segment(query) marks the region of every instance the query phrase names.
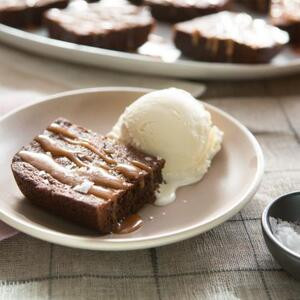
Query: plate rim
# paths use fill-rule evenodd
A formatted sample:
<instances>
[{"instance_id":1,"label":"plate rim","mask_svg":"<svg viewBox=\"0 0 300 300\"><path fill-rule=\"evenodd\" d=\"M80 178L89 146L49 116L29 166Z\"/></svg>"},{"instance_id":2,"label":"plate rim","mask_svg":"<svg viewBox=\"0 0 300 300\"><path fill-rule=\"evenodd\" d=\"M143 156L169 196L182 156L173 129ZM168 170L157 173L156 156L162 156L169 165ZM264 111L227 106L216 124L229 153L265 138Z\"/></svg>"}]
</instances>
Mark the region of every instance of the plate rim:
<instances>
[{"instance_id":1,"label":"plate rim","mask_svg":"<svg viewBox=\"0 0 300 300\"><path fill-rule=\"evenodd\" d=\"M147 237L137 238L133 241L129 238L121 241L118 239L111 240L107 239L93 243L87 242L91 238L80 237L54 231L47 228L36 228L36 226L29 224L25 221L10 215L0 209L0 219L9 225L24 233L39 239L64 246L83 249L94 250L105 250L116 251L144 249L161 246L181 241L203 233L223 223L242 209L252 198L256 192L261 182L264 171L264 158L262 150L258 142L251 132L241 123L236 119L224 111L210 104L203 102L206 107L229 120L243 132L253 147L257 159L256 172L248 189L243 193L239 202L231 207L224 213L220 213L204 225L193 225L183 230L179 230L171 234L163 234L158 237L148 238ZM34 106L38 106L42 103L57 100L64 97L68 97L74 95L98 93L107 92L115 92L146 93L154 89L131 87L97 87L95 88L90 88L73 90L55 94L50 96L43 97L37 102L26 104L11 111L0 118L0 124L7 119L14 115Z\"/></svg>"},{"instance_id":2,"label":"plate rim","mask_svg":"<svg viewBox=\"0 0 300 300\"><path fill-rule=\"evenodd\" d=\"M300 57L285 64L274 65L269 63L259 64L241 64L199 61L186 59L180 59L175 62L167 62L159 60L157 58L144 55L88 46L54 39L47 36L41 36L28 31L0 24L0 41L21 49L41 55L46 57L59 58L60 60L78 63L85 65L89 65L117 70L121 70L133 73L150 74L158 76L158 72L148 71L147 70L139 71L136 69L130 72L130 68L122 66L116 67L104 65L99 63L90 63L85 60L79 60L69 56L66 58L63 52L71 52L83 55L95 55L99 57L106 58L127 63L136 63L142 65L149 65L154 64L158 66L162 69L166 67L179 70L180 75L169 72L159 75L168 77L179 78L204 79L211 80L223 79L225 80L258 78L275 77L300 72ZM182 69L191 69L199 75L189 75ZM54 53L49 53L50 47L62 51L59 55ZM203 71L210 69L213 75L203 75ZM26 46L25 43L16 43L20 41L31 43L31 47ZM42 48L33 47L35 44L43 46ZM43 47L47 47L49 51L43 51ZM216 75L218 72L223 75ZM221 68L224 71L220 72Z\"/></svg>"}]
</instances>

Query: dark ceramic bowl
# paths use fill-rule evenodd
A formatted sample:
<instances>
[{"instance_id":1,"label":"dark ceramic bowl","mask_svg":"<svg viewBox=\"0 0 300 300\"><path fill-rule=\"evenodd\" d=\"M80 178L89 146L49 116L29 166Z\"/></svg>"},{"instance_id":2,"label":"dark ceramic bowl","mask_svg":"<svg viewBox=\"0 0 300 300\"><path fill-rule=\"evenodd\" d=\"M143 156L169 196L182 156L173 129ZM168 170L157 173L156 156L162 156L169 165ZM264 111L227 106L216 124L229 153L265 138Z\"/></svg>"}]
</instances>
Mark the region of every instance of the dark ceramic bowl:
<instances>
[{"instance_id":1,"label":"dark ceramic bowl","mask_svg":"<svg viewBox=\"0 0 300 300\"><path fill-rule=\"evenodd\" d=\"M288 272L295 278L300 281L300 255L294 252L286 247L276 239L272 232L269 218L272 217L281 219L285 221L292 222L299 222L300 218L300 192L295 192L293 193L287 194L280 197L268 205L265 209L262 216L262 228L265 241L269 250L277 262Z\"/></svg>"}]
</instances>

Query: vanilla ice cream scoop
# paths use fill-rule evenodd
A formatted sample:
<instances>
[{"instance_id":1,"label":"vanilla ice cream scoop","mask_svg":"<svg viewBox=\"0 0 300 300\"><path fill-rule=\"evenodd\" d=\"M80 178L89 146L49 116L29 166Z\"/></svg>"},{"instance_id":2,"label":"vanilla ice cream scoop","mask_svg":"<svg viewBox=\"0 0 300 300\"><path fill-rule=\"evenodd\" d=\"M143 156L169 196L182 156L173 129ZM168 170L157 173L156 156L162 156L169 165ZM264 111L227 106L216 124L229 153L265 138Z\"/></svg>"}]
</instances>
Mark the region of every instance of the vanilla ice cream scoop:
<instances>
[{"instance_id":1,"label":"vanilla ice cream scoop","mask_svg":"<svg viewBox=\"0 0 300 300\"><path fill-rule=\"evenodd\" d=\"M156 91L147 94L141 97L129 106L128 106L115 125L109 135L146 153L156 156L162 157L166 162L163 172L163 176L165 183L161 185L157 195L156 205L165 205L175 200L175 192L178 187L194 183L200 180L207 171L215 154L220 150L222 141L223 134L217 127L212 124L210 113L206 111L202 103L195 99L192 95L185 91L173 88Z\"/></svg>"}]
</instances>

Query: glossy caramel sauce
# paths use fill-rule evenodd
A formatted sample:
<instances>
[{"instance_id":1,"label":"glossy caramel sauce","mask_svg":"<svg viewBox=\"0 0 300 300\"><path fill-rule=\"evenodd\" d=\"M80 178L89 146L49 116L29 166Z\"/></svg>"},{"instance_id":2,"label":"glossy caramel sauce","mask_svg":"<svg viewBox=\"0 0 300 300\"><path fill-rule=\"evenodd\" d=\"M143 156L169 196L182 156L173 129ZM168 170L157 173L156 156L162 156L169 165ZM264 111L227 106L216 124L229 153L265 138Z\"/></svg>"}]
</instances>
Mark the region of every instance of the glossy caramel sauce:
<instances>
[{"instance_id":1,"label":"glossy caramel sauce","mask_svg":"<svg viewBox=\"0 0 300 300\"><path fill-rule=\"evenodd\" d=\"M69 129L62 127L59 125L55 123L50 124L47 129L48 130L52 132L57 134L61 134L66 137L74 139L77 138L77 135L69 130Z\"/></svg>"},{"instance_id":2,"label":"glossy caramel sauce","mask_svg":"<svg viewBox=\"0 0 300 300\"><path fill-rule=\"evenodd\" d=\"M143 221L141 217L137 214L133 214L125 219L119 223L116 229L113 233L122 234L127 234L137 230L143 225Z\"/></svg>"},{"instance_id":3,"label":"glossy caramel sauce","mask_svg":"<svg viewBox=\"0 0 300 300\"><path fill-rule=\"evenodd\" d=\"M140 172L142 172L141 170L136 167L135 166L123 163L119 163L115 168L115 170L116 170L122 174L130 179L135 179L139 178Z\"/></svg>"},{"instance_id":4,"label":"glossy caramel sauce","mask_svg":"<svg viewBox=\"0 0 300 300\"><path fill-rule=\"evenodd\" d=\"M111 158L104 153L98 150L93 144L86 140L80 139L78 137L78 140L73 140L66 138L62 138L66 141L71 144L78 145L79 145L86 148L90 150L99 156L106 162L110 164L114 164L117 162Z\"/></svg>"},{"instance_id":5,"label":"glossy caramel sauce","mask_svg":"<svg viewBox=\"0 0 300 300\"><path fill-rule=\"evenodd\" d=\"M51 138L45 135L40 135L35 138L35 139L41 146L45 152L50 152L52 155L61 157L62 156L66 157L76 164L77 166L82 167L88 166L88 165L84 163L79 159L77 157L74 153L75 152L66 149L61 146Z\"/></svg>"},{"instance_id":6,"label":"glossy caramel sauce","mask_svg":"<svg viewBox=\"0 0 300 300\"><path fill-rule=\"evenodd\" d=\"M82 168L80 168L77 172L78 174L85 177L88 177L88 179L96 184L116 189L123 189L128 187L132 184L126 182L120 178L111 174L106 170L100 167L92 167L88 169Z\"/></svg>"},{"instance_id":7,"label":"glossy caramel sauce","mask_svg":"<svg viewBox=\"0 0 300 300\"><path fill-rule=\"evenodd\" d=\"M93 145L90 141L83 139L82 139L68 129L62 127L55 123L53 123L46 129L61 136L65 140L69 143L72 144L79 145L86 148L90 150L99 156L106 162L112 164L116 163L115 161L104 153L98 150L95 145ZM72 140L72 139L76 139L77 140Z\"/></svg>"},{"instance_id":8,"label":"glossy caramel sauce","mask_svg":"<svg viewBox=\"0 0 300 300\"><path fill-rule=\"evenodd\" d=\"M100 151L92 143L87 140L82 139L74 133L69 130L58 125L54 123L47 128L48 130L60 135L66 141L71 144L79 145L86 148L90 150L102 158L106 163L116 165L114 169L130 179L137 179L139 176L142 169L148 172L151 172L151 168L144 164L135 160L131 161L132 165L122 163L118 164L114 159L110 158L107 154ZM71 157L66 156L71 160L75 158L71 154L67 154ZM69 137L73 138L74 140L69 139ZM46 151L52 152L49 150Z\"/></svg>"},{"instance_id":9,"label":"glossy caramel sauce","mask_svg":"<svg viewBox=\"0 0 300 300\"><path fill-rule=\"evenodd\" d=\"M147 172L151 172L152 170L149 166L139 161L133 160L131 160L131 163L135 166Z\"/></svg>"},{"instance_id":10,"label":"glossy caramel sauce","mask_svg":"<svg viewBox=\"0 0 300 300\"><path fill-rule=\"evenodd\" d=\"M22 159L41 171L44 171L60 182L69 185L73 187L82 184L85 178L83 177L79 177L76 173L76 171L70 170L66 168L55 162L52 158L47 155L42 153L38 153L27 151L20 151L19 154ZM92 186L87 193L95 195L95 196L105 200L111 199L116 193L115 191L99 186Z\"/></svg>"}]
</instances>

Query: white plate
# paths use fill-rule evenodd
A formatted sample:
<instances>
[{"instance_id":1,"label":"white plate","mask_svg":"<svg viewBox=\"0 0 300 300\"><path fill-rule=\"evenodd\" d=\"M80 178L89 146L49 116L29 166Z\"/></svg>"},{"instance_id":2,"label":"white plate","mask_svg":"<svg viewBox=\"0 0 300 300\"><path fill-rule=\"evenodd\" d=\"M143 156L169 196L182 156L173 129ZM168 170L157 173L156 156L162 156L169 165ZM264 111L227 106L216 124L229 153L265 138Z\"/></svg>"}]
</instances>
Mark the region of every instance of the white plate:
<instances>
[{"instance_id":1,"label":"white plate","mask_svg":"<svg viewBox=\"0 0 300 300\"><path fill-rule=\"evenodd\" d=\"M186 239L206 231L222 223L235 214L252 198L262 178L264 165L262 151L254 136L241 124L227 114L212 106L205 104L207 109L211 112L214 123L224 131L225 135L223 148L214 160L212 166L209 171L201 182L180 189L176 201L168 206L162 207L148 205L142 209L140 213L144 221L144 226L137 231L126 235L112 235L100 236L94 232L89 231L58 218L34 206L21 195L14 180L10 167L12 157L22 146L28 143L53 120L60 116L67 118L75 123L92 129L100 133L107 133L125 107L147 91L136 88L97 88L67 92L47 98L40 102L15 111L4 117L0 121L0 188L1 192L0 211L0 219L21 231L33 236L50 242L73 247L97 250L122 250L137 249L160 246Z\"/></svg>"},{"instance_id":2,"label":"white plate","mask_svg":"<svg viewBox=\"0 0 300 300\"><path fill-rule=\"evenodd\" d=\"M135 54L80 45L52 39L48 38L44 30L33 31L33 33L20 30L0 24L0 41L9 45L34 53L66 61L111 69L137 73L180 78L201 79L208 79L213 80L224 79L228 80L233 79L248 79L274 77L300 72L300 56L289 48L286 49L268 64L252 65L241 64L219 63L199 62L186 59L180 57L180 53L172 44L170 38L172 35L170 26L159 24L155 33L157 37L162 37L165 42L160 43L156 40L147 43L139 49L140 53L149 53L156 56L159 52L160 58L147 55Z\"/></svg>"}]
</instances>

